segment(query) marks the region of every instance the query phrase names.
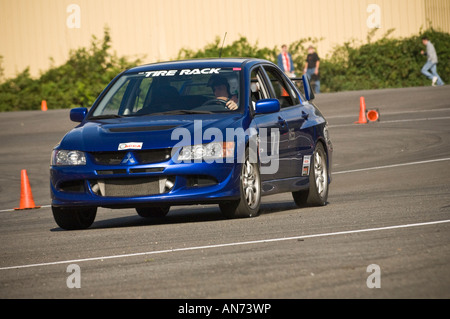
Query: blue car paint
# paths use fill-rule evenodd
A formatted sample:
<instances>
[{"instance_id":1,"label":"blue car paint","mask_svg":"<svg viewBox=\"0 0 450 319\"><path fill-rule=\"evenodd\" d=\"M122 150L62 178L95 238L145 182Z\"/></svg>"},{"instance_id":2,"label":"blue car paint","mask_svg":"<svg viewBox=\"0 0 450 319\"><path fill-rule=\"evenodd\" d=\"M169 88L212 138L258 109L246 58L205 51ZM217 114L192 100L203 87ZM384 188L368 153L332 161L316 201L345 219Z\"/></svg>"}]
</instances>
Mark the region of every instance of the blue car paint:
<instances>
[{"instance_id":1,"label":"blue car paint","mask_svg":"<svg viewBox=\"0 0 450 319\"><path fill-rule=\"evenodd\" d=\"M227 128L259 129L263 125L271 125L281 117L286 120L285 126L280 126L280 173L276 177L261 175L263 195L305 189L309 188L309 176L300 176L303 156L312 155L316 144L322 142L327 153L329 182L331 175L332 145L324 136L325 119L317 108L305 99L295 87L301 105L284 108L280 112L253 116L250 105L250 92L248 85L250 81L250 71L255 66L264 64L277 67L268 61L256 59L215 59L208 60L167 62L138 67L123 72L113 79L101 94L83 121L66 135L55 149L79 150L87 153L87 164L82 166L51 166L50 171L50 179L52 206L59 207L87 206L108 207L112 208L146 206L166 204L174 205L208 203L217 203L240 198L240 163L174 163L173 157L160 163L136 165L98 165L93 162L90 152L106 152L117 151L118 144L132 141L143 142L142 150L170 148L176 145L179 141L171 139L172 127L184 127L194 136L194 120L202 120L203 130L211 127L220 129L225 137ZM241 68L241 83L246 86L241 88L240 105L246 105L241 112L213 114L179 115L172 115L94 120L89 119L94 109L122 74L177 68L193 69L204 67L230 67ZM169 193L148 196L128 197L103 197L94 194L89 181L110 178L150 177L151 176L173 176L176 184ZM217 184L211 186L189 187L186 178L192 175L207 175L217 179ZM85 192L59 191L59 185L71 181L84 181ZM154 169L162 170L155 172L132 173L132 169ZM106 177L98 174L103 170L118 171ZM290 130L290 126L300 126L300 130ZM170 129L156 130L157 125ZM295 145L294 141L302 141Z\"/></svg>"}]
</instances>

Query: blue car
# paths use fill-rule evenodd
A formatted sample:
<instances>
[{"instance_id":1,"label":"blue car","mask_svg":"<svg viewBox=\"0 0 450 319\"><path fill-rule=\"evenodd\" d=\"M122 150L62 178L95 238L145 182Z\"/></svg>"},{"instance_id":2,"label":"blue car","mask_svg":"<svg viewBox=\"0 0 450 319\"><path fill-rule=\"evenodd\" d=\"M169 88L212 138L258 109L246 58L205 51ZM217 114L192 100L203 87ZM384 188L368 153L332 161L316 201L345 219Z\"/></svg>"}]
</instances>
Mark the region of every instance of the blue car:
<instances>
[{"instance_id":1,"label":"blue car","mask_svg":"<svg viewBox=\"0 0 450 319\"><path fill-rule=\"evenodd\" d=\"M306 77L290 79L274 64L265 60L249 58L224 58L157 63L136 67L125 71L115 77L100 95L91 108L73 108L70 113L70 119L80 124L66 134L52 152L50 178L53 217L62 229L82 229L90 227L95 219L98 207L113 208L134 208L141 217L161 217L167 214L171 206L198 204L218 204L223 214L229 218L258 216L262 196L290 191L297 205L326 206L331 177L332 145L329 137L326 119L312 102L314 94ZM296 87L302 83L303 93Z\"/></svg>"}]
</instances>

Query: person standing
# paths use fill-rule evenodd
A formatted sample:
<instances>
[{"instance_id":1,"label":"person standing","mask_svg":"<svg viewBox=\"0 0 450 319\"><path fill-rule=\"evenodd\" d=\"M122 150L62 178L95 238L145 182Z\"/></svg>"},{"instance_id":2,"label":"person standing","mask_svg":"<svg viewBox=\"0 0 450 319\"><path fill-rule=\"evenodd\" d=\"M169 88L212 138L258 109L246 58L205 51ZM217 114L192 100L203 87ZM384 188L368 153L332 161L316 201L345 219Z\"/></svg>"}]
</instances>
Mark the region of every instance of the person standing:
<instances>
[{"instance_id":1,"label":"person standing","mask_svg":"<svg viewBox=\"0 0 450 319\"><path fill-rule=\"evenodd\" d=\"M309 46L308 49L308 53L304 70L304 74L305 74L309 77L310 81L315 83L315 93L320 93L320 78L319 71L320 63L320 59L313 46Z\"/></svg>"},{"instance_id":2,"label":"person standing","mask_svg":"<svg viewBox=\"0 0 450 319\"><path fill-rule=\"evenodd\" d=\"M283 70L288 77L295 77L295 69L292 57L290 53L288 51L287 45L282 45L282 50L280 54L278 56L278 61L277 63L281 70Z\"/></svg>"},{"instance_id":3,"label":"person standing","mask_svg":"<svg viewBox=\"0 0 450 319\"><path fill-rule=\"evenodd\" d=\"M436 51L434 46L428 38L425 35L422 39L422 43L426 46L426 53L422 49L421 54L427 56L427 61L421 69L421 73L428 77L432 82L432 86L439 85L444 85L444 83L440 77L437 72L437 67L438 59Z\"/></svg>"}]
</instances>

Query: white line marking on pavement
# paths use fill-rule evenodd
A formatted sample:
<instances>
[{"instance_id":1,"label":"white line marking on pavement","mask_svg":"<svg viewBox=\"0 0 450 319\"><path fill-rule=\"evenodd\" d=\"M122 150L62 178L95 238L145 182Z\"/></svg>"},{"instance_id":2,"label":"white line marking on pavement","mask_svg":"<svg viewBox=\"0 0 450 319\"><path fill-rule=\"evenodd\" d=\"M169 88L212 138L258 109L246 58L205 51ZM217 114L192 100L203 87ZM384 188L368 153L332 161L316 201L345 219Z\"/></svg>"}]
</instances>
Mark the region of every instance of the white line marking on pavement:
<instances>
[{"instance_id":1,"label":"white line marking on pavement","mask_svg":"<svg viewBox=\"0 0 450 319\"><path fill-rule=\"evenodd\" d=\"M440 120L445 120L450 119L450 117L437 117L433 118L428 118L410 119L396 120L386 121L382 121L374 123L368 123L368 125L372 125L376 124L377 125L389 123L397 123L406 122L421 121ZM343 127L355 126L355 127L363 125L364 124L358 124L352 123L350 124L345 124L331 125L327 126L330 128Z\"/></svg>"},{"instance_id":2,"label":"white line marking on pavement","mask_svg":"<svg viewBox=\"0 0 450 319\"><path fill-rule=\"evenodd\" d=\"M448 108L433 109L427 110L403 111L393 112L382 112L383 116L390 115L412 114L413 113L423 113L428 112L426 113L433 112L446 111L450 111L450 108L446 107ZM326 119L343 118L351 118L356 116L354 115L336 115L334 116L326 116ZM375 109L379 109L380 109L384 106L380 106ZM374 109L369 107L368 109Z\"/></svg>"},{"instance_id":3,"label":"white line marking on pavement","mask_svg":"<svg viewBox=\"0 0 450 319\"><path fill-rule=\"evenodd\" d=\"M168 249L164 250L135 253L116 255L89 258L68 260L52 262L3 267L0 268L0 270L17 269L35 267L57 265L61 264L76 263L91 261L101 261L107 259L112 259L133 257L140 256L160 254L178 252L199 250L206 249L227 247L276 242L322 237L334 236L369 232L414 227L433 225L446 223L450 223L450 220L439 220L441 221L436 221L399 225L365 229L344 231L318 234L289 237L258 240L250 241L221 244L189 247Z\"/></svg>"},{"instance_id":4,"label":"white line marking on pavement","mask_svg":"<svg viewBox=\"0 0 450 319\"><path fill-rule=\"evenodd\" d=\"M398 167L405 166L421 164L430 163L435 162L448 161L450 160L450 158L441 158L443 159L438 159L422 161L413 162L397 164L382 166L366 168L351 170L335 172L332 173L332 175L339 174L343 174L357 172L373 170L381 169Z\"/></svg>"},{"instance_id":5,"label":"white line marking on pavement","mask_svg":"<svg viewBox=\"0 0 450 319\"><path fill-rule=\"evenodd\" d=\"M414 162L397 164L382 166L365 168L345 171L333 172L332 175L343 174L349 173L366 171L373 170L389 168L412 165L428 163L445 161L449 161L450 159L450 158L441 158L443 159L438 159L423 161ZM15 209L3 209L5 210L0 210L0 212L8 212L15 211ZM51 205L43 205L39 208L47 208L51 207Z\"/></svg>"},{"instance_id":6,"label":"white line marking on pavement","mask_svg":"<svg viewBox=\"0 0 450 319\"><path fill-rule=\"evenodd\" d=\"M17 211L14 209L2 209L4 210L0 210L0 212L8 212ZM38 208L47 208L52 206L50 205L43 205Z\"/></svg>"},{"instance_id":7,"label":"white line marking on pavement","mask_svg":"<svg viewBox=\"0 0 450 319\"><path fill-rule=\"evenodd\" d=\"M433 120L437 120L450 119L450 117L435 117L431 118L427 118L411 119L394 120L386 121L381 121L376 123L391 123L408 122L418 121L425 120L423 121Z\"/></svg>"}]
</instances>

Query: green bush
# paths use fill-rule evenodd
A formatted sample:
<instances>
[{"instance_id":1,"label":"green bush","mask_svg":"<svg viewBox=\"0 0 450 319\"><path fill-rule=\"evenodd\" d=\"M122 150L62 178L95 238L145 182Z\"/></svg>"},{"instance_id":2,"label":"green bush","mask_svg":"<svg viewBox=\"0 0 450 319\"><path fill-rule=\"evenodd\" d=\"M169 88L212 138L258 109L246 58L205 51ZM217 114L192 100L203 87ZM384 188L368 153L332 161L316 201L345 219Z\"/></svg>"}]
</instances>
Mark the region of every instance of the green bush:
<instances>
[{"instance_id":1,"label":"green bush","mask_svg":"<svg viewBox=\"0 0 450 319\"><path fill-rule=\"evenodd\" d=\"M426 61L426 57L420 54L421 50L425 50L421 40L422 36L426 35L435 46L439 58L438 71L444 82L448 83L450 79L450 34L430 29L410 37L402 39L390 39L389 34L394 30L390 30L380 40L370 43L371 36L367 37L369 42L358 47L348 43L335 48L331 57L321 60L321 83L323 92L371 89L408 87L430 85L430 80L419 72Z\"/></svg>"},{"instance_id":2,"label":"green bush","mask_svg":"<svg viewBox=\"0 0 450 319\"><path fill-rule=\"evenodd\" d=\"M196 52L186 48L181 49L178 54L177 59L184 59L207 58L219 57L221 52L221 57L251 57L271 60L276 59L277 54L276 49L262 48L258 48L258 44L252 45L249 43L246 37L241 36L240 38L229 45L222 47L222 41L220 37L216 37L214 42L206 45L203 49Z\"/></svg>"},{"instance_id":3,"label":"green bush","mask_svg":"<svg viewBox=\"0 0 450 319\"><path fill-rule=\"evenodd\" d=\"M427 59L419 52L425 49L421 41L421 36L426 35L435 46L439 59L438 72L445 83L450 83L450 34L431 28L407 38L390 38L391 30L385 33L379 41L371 42L376 30L368 34L366 43L349 42L336 46L329 55L321 58L320 76L322 92L405 87L430 85L430 81L419 72ZM92 37L91 47L71 51L68 60L64 65L52 67L37 79L32 79L28 67L12 79L3 80L0 86L0 111L11 111L40 109L41 101L46 99L49 109L91 106L106 85L121 71L141 63L140 58L133 61L110 53L111 41L109 30L105 28L103 40ZM220 53L225 57L252 57L266 59L276 63L280 48L260 47L256 44L250 44L246 37L241 36L239 39L222 48L222 40L219 36L211 43L206 45L203 49L196 51L185 48L180 49L177 59L218 57ZM308 38L298 40L288 45L289 50L292 54L297 75L301 75L305 62L309 44L317 45L323 39ZM0 56L0 80L3 76L2 61Z\"/></svg>"},{"instance_id":4,"label":"green bush","mask_svg":"<svg viewBox=\"0 0 450 319\"><path fill-rule=\"evenodd\" d=\"M431 28L411 37L398 39L390 38L393 29L387 31L380 40L373 42L371 41L378 29L374 29L367 37L367 43L359 45L354 42L348 42L334 47L331 53L325 57L321 56L320 72L322 92L330 92L371 89L408 87L430 85L430 82L420 71L427 58L420 54L421 50L425 50L421 40L422 35L426 35L435 46L439 58L438 71L444 82L448 83L450 79L450 34L438 31ZM223 48L222 57L254 57L266 59L276 63L280 48L259 48L255 45L251 45L245 37L242 38ZM311 38L305 38L294 42L288 45L288 50L292 54L297 76L301 75L305 63L307 52L307 47L311 44L316 46L323 39ZM179 51L178 58L198 58L219 57L221 43L220 38L216 38L215 42L206 45L204 49L197 52L184 48Z\"/></svg>"}]
</instances>

